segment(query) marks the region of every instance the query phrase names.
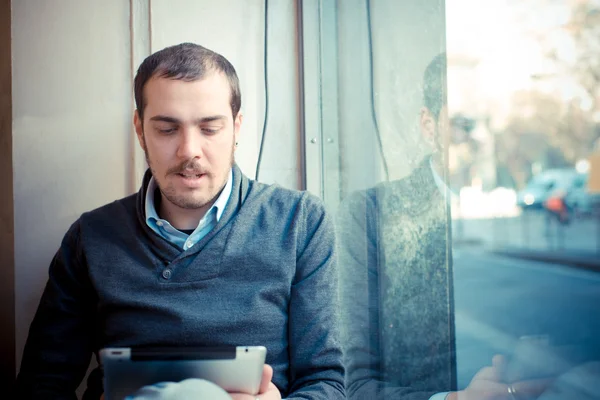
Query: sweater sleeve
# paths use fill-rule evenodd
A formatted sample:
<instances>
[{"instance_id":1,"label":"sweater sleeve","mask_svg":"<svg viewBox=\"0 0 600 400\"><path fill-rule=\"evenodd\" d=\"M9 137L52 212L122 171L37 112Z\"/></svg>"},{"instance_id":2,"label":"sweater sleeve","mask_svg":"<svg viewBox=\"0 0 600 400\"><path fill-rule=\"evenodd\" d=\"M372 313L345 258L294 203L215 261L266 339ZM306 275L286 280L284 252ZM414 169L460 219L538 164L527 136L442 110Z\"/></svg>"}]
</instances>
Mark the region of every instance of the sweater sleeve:
<instances>
[{"instance_id":1,"label":"sweater sleeve","mask_svg":"<svg viewBox=\"0 0 600 400\"><path fill-rule=\"evenodd\" d=\"M52 261L49 270L49 277L29 331L16 384L18 399L76 399L76 390L86 373L93 349L94 293L85 270L85 262L79 239L80 228L79 221L73 224L65 236L59 249Z\"/></svg>"},{"instance_id":2,"label":"sweater sleeve","mask_svg":"<svg viewBox=\"0 0 600 400\"><path fill-rule=\"evenodd\" d=\"M289 312L290 388L287 394L287 400L298 399L345 399L344 382L344 372L339 338L337 278L337 264L333 223L320 202L312 199L306 202L301 217L305 224L305 229L301 229L298 236L298 251L295 277L291 289Z\"/></svg>"},{"instance_id":3,"label":"sweater sleeve","mask_svg":"<svg viewBox=\"0 0 600 400\"><path fill-rule=\"evenodd\" d=\"M336 226L338 235L340 282L340 303L342 319L342 340L344 352L344 363L346 367L346 388L349 399L357 400L368 399L428 400L436 392L423 392L410 387L395 386L387 381L382 370L382 356L379 335L380 330L379 311L379 279L378 216L375 192L371 191L355 193L343 202L336 216Z\"/></svg>"}]
</instances>

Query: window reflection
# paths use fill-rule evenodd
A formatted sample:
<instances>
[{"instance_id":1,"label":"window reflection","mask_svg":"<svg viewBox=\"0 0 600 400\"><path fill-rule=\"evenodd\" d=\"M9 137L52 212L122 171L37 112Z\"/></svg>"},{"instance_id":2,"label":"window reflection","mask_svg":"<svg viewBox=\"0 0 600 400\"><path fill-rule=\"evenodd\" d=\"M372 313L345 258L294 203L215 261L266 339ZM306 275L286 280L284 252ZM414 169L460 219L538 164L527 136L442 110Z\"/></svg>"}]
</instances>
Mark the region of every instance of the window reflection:
<instances>
[{"instance_id":1,"label":"window reflection","mask_svg":"<svg viewBox=\"0 0 600 400\"><path fill-rule=\"evenodd\" d=\"M600 4L593 1L499 1L451 0L436 2L355 1L352 14L338 1L338 75L341 202L337 210L342 308L348 366L348 391L350 398L431 399L459 389L461 398L492 398L587 399L600 398L600 273L600 78ZM360 51L351 64L344 56L349 43L364 46L361 36L370 35L369 51ZM372 31L357 23L352 37L345 28L363 10ZM357 80L357 86L350 86L349 75ZM350 157L359 150L363 157ZM373 108L376 124L370 120ZM380 165L388 165L385 175Z\"/></svg>"}]
</instances>

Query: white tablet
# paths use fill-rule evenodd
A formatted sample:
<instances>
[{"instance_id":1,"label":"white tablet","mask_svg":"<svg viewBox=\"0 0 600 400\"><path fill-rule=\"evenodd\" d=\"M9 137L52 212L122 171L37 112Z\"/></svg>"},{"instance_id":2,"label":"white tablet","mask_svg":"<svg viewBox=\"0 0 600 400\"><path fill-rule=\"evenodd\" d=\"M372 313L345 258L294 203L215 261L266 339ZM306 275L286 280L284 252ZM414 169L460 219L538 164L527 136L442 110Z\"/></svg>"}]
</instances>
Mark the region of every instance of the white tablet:
<instances>
[{"instance_id":1,"label":"white tablet","mask_svg":"<svg viewBox=\"0 0 600 400\"><path fill-rule=\"evenodd\" d=\"M144 386L162 382L177 382L190 378L201 378L212 382L229 392L247 393L253 395L258 392L262 376L262 372L266 354L266 348L262 346L223 346L225 347L195 348L106 348L100 351L100 360L104 375L105 400L121 400Z\"/></svg>"}]
</instances>

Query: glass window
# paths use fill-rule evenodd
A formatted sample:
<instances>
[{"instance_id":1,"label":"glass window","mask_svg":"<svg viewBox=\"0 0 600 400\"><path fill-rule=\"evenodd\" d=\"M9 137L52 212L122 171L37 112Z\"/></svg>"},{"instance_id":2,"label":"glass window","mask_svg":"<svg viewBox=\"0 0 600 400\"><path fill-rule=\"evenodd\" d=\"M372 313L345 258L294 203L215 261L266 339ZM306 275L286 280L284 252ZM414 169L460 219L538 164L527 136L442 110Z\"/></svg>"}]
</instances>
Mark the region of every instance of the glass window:
<instances>
[{"instance_id":1,"label":"glass window","mask_svg":"<svg viewBox=\"0 0 600 400\"><path fill-rule=\"evenodd\" d=\"M315 182L328 205L335 211L338 233L343 327L350 399L431 399L450 391L465 391L474 398L600 399L600 273L599 153L600 144L600 3L592 1L512 0L407 0L303 1L305 107L312 107L308 120L315 123L315 154L307 143L307 164L318 159L318 172L307 170L307 183Z\"/></svg>"}]
</instances>

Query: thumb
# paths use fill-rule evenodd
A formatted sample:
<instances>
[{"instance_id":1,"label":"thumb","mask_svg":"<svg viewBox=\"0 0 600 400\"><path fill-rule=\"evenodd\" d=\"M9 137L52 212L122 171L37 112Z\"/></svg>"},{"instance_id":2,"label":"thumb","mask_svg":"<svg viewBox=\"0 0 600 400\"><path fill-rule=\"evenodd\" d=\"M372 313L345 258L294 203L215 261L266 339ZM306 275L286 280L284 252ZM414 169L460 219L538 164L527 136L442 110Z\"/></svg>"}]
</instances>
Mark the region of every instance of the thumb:
<instances>
[{"instance_id":1,"label":"thumb","mask_svg":"<svg viewBox=\"0 0 600 400\"><path fill-rule=\"evenodd\" d=\"M273 375L273 370L271 366L267 364L263 365L263 369L260 387L259 389L259 393L265 393L268 389L272 379Z\"/></svg>"}]
</instances>

